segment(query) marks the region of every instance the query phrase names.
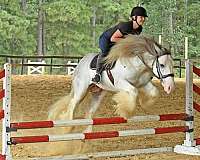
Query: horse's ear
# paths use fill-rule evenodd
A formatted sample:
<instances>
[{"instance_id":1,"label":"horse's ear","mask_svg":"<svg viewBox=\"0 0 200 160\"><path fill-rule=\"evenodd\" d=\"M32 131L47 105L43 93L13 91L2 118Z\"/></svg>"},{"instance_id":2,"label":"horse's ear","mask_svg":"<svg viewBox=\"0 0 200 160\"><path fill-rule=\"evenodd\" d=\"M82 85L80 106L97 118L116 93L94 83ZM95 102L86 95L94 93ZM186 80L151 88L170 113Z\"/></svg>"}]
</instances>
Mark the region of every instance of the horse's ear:
<instances>
[{"instance_id":1,"label":"horse's ear","mask_svg":"<svg viewBox=\"0 0 200 160\"><path fill-rule=\"evenodd\" d=\"M167 54L171 55L171 53L167 48L163 47L161 49L163 53L163 54Z\"/></svg>"},{"instance_id":2,"label":"horse's ear","mask_svg":"<svg viewBox=\"0 0 200 160\"><path fill-rule=\"evenodd\" d=\"M155 43L154 42L154 46L156 54L157 55L159 55L161 50L159 46Z\"/></svg>"}]
</instances>

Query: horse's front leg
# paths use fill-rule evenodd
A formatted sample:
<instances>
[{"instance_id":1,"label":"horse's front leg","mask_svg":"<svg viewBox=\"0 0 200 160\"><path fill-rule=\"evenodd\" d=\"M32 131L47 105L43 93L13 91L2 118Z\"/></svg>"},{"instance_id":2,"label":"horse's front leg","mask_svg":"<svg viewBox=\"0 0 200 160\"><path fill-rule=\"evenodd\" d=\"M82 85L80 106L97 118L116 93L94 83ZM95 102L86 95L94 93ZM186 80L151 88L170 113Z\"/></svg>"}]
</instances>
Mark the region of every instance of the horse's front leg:
<instances>
[{"instance_id":1,"label":"horse's front leg","mask_svg":"<svg viewBox=\"0 0 200 160\"><path fill-rule=\"evenodd\" d=\"M96 110L99 108L100 104L107 92L103 90L104 91L102 91L96 93L92 93L92 99L89 107L89 111L86 113L86 117L84 118L88 119L92 119L94 114L95 114ZM85 130L84 132L91 132L92 130L92 125L89 125Z\"/></svg>"},{"instance_id":2,"label":"horse's front leg","mask_svg":"<svg viewBox=\"0 0 200 160\"><path fill-rule=\"evenodd\" d=\"M142 108L147 108L153 105L158 97L159 93L158 89L153 85L151 81L145 85L140 91L139 98L139 102Z\"/></svg>"},{"instance_id":3,"label":"horse's front leg","mask_svg":"<svg viewBox=\"0 0 200 160\"><path fill-rule=\"evenodd\" d=\"M138 89L133 86L128 82L127 81L123 81L123 83L121 83L120 90L117 94L114 95L113 100L117 103L116 108L116 113L123 117L127 117L126 118L130 117L134 115L134 113L136 106L136 102L138 94Z\"/></svg>"}]
</instances>

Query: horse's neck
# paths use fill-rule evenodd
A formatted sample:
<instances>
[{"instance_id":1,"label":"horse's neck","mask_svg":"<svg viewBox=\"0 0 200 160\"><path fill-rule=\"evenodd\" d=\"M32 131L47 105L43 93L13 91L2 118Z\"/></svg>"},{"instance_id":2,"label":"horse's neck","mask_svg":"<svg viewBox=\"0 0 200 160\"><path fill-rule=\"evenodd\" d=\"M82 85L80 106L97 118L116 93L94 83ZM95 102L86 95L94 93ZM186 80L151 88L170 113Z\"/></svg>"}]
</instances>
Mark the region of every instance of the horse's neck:
<instances>
[{"instance_id":1,"label":"horse's neck","mask_svg":"<svg viewBox=\"0 0 200 160\"><path fill-rule=\"evenodd\" d=\"M152 55L146 52L147 53L142 54L144 55L139 56L141 60L146 66L147 67L151 69L152 69L155 58L156 57Z\"/></svg>"}]
</instances>

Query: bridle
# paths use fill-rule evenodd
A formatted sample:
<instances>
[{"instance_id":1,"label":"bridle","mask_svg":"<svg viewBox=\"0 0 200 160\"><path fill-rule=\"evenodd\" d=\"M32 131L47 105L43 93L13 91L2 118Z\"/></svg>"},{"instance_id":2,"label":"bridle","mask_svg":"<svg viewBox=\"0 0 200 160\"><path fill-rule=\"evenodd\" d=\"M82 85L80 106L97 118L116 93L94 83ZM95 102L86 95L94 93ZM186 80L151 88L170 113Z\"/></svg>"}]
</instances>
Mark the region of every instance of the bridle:
<instances>
[{"instance_id":1,"label":"bridle","mask_svg":"<svg viewBox=\"0 0 200 160\"><path fill-rule=\"evenodd\" d=\"M167 55L172 55L168 52L166 52L160 55L157 53L157 52L156 50L157 55L153 62L151 67L148 66L144 60L142 56L137 54L137 55L139 58L143 63L152 73L158 80L159 78L162 83L164 81L162 80L168 77L174 77L174 75L175 74L171 73L164 75L162 74L159 61L158 59L162 56ZM153 72L153 67L155 62L156 63L156 67L158 76Z\"/></svg>"},{"instance_id":2,"label":"bridle","mask_svg":"<svg viewBox=\"0 0 200 160\"><path fill-rule=\"evenodd\" d=\"M168 73L170 74L163 75L161 71L160 64L158 58L159 60L159 57L166 55L172 55L169 53L165 53L159 56L156 56L156 58L153 63L152 66L152 71L154 75L155 77L161 80L162 83L163 79L167 78L168 77L174 77L174 74L172 73ZM153 66L155 62L156 63L156 67L158 75L157 77L156 73L155 75L153 71Z\"/></svg>"}]
</instances>

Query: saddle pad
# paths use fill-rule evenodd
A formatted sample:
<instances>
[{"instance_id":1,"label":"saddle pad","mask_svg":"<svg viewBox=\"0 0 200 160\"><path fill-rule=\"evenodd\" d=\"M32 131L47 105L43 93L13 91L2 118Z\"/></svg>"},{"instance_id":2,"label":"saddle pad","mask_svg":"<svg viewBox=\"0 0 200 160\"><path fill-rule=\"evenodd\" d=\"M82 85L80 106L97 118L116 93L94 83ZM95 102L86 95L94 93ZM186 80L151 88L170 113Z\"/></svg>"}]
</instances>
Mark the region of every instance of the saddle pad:
<instances>
[{"instance_id":1,"label":"saddle pad","mask_svg":"<svg viewBox=\"0 0 200 160\"><path fill-rule=\"evenodd\" d=\"M96 65L97 63L98 53L92 60L90 64L90 69L95 70L96 70ZM115 65L116 62L114 62L112 63L107 65L102 68L102 70L107 70L107 69L111 70Z\"/></svg>"}]
</instances>

